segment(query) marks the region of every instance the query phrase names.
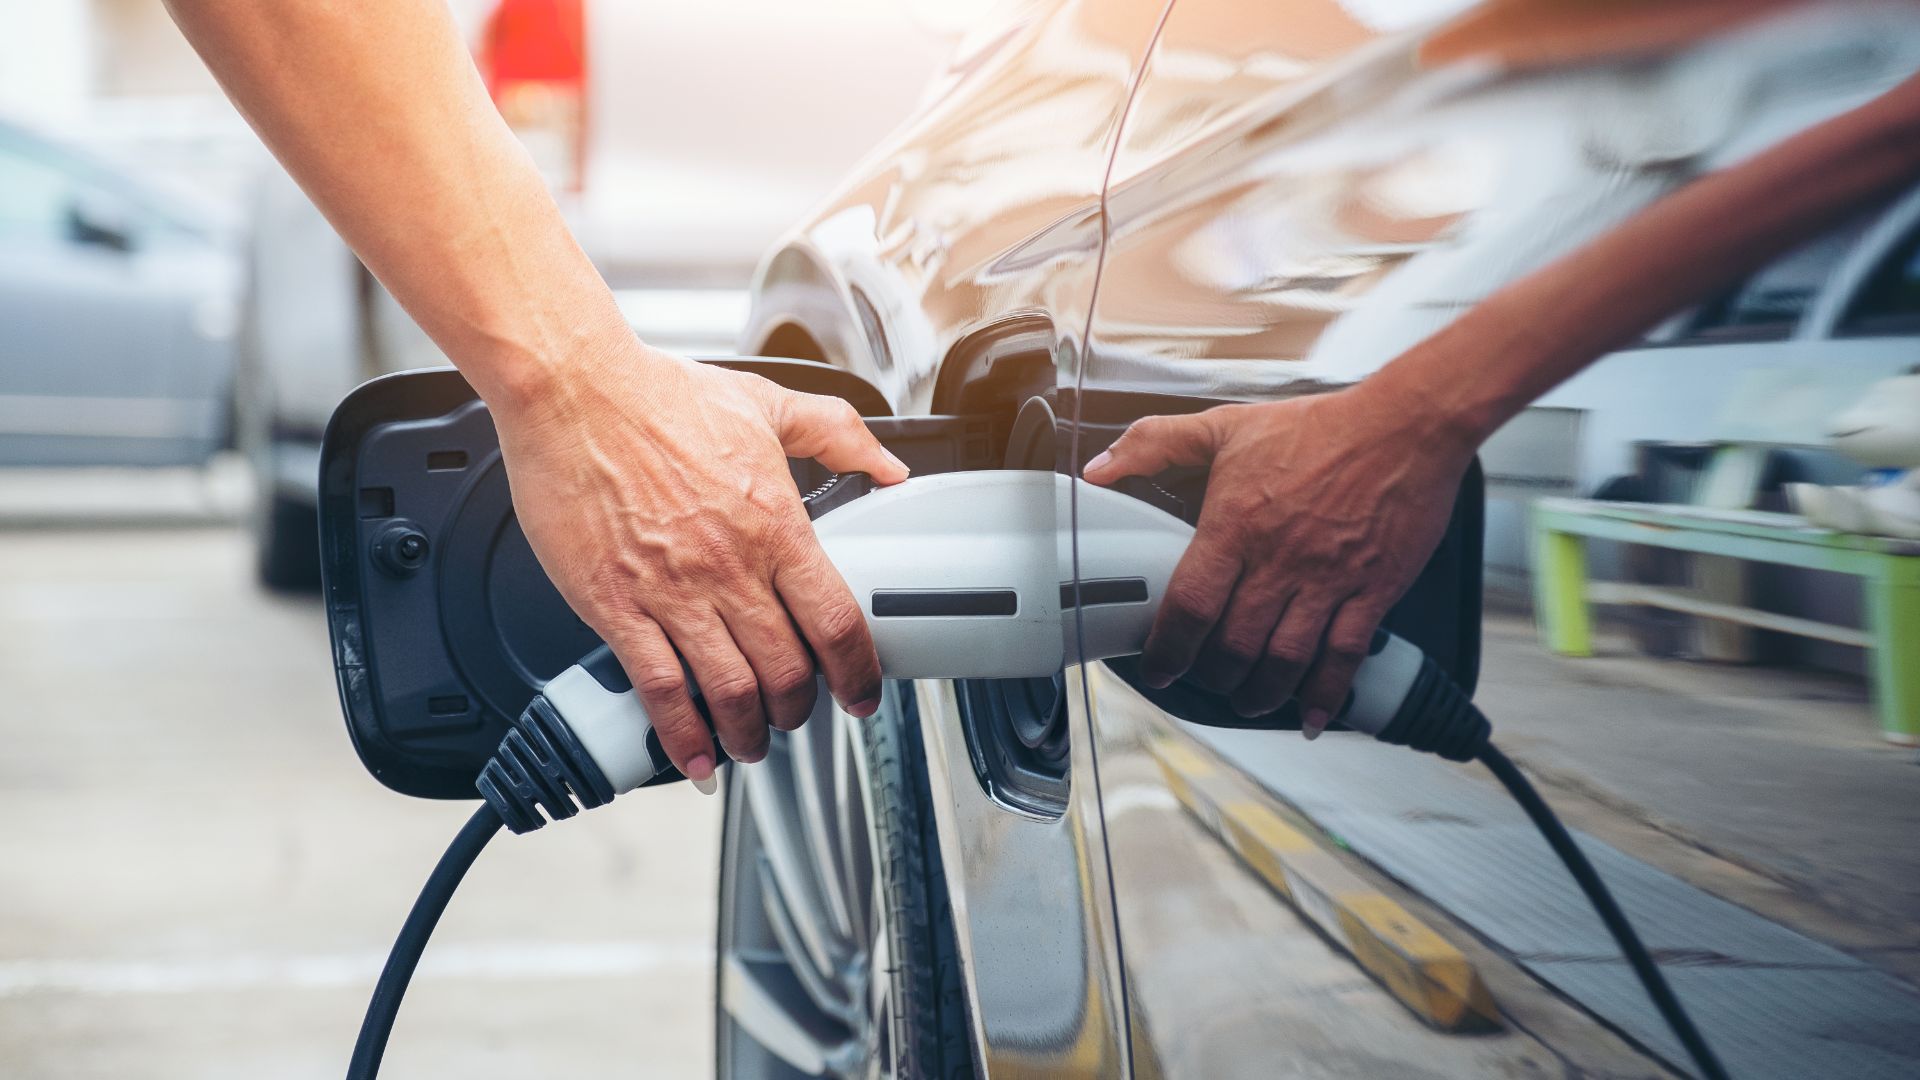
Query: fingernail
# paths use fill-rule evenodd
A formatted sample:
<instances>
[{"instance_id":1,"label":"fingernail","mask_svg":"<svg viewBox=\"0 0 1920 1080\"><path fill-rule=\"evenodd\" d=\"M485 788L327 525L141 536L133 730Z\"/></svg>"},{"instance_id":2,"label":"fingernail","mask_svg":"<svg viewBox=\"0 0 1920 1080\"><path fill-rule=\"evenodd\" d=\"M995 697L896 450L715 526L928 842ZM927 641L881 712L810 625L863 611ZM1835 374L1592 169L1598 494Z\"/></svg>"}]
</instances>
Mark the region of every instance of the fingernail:
<instances>
[{"instance_id":1,"label":"fingernail","mask_svg":"<svg viewBox=\"0 0 1920 1080\"><path fill-rule=\"evenodd\" d=\"M846 711L857 718L864 719L869 717L875 713L880 703L878 696L868 698L847 707Z\"/></svg>"},{"instance_id":2,"label":"fingernail","mask_svg":"<svg viewBox=\"0 0 1920 1080\"><path fill-rule=\"evenodd\" d=\"M682 772L699 788L702 784L708 785L701 790L711 795L713 782L714 758L703 753L690 758Z\"/></svg>"},{"instance_id":3,"label":"fingernail","mask_svg":"<svg viewBox=\"0 0 1920 1080\"><path fill-rule=\"evenodd\" d=\"M1108 451L1103 451L1087 462L1083 470L1083 475L1103 467L1111 461L1113 455Z\"/></svg>"},{"instance_id":4,"label":"fingernail","mask_svg":"<svg viewBox=\"0 0 1920 1080\"><path fill-rule=\"evenodd\" d=\"M1169 686L1174 680L1174 676L1168 673L1157 671L1142 672L1142 679L1148 687L1155 689L1163 689Z\"/></svg>"},{"instance_id":5,"label":"fingernail","mask_svg":"<svg viewBox=\"0 0 1920 1080\"><path fill-rule=\"evenodd\" d=\"M703 779L696 779L691 781L694 787L704 795L709 796L716 794L718 785L716 776L710 775Z\"/></svg>"},{"instance_id":6,"label":"fingernail","mask_svg":"<svg viewBox=\"0 0 1920 1080\"><path fill-rule=\"evenodd\" d=\"M1303 723L1303 735L1309 742L1318 738L1330 722L1330 715L1323 709L1309 709L1306 714Z\"/></svg>"},{"instance_id":7,"label":"fingernail","mask_svg":"<svg viewBox=\"0 0 1920 1080\"><path fill-rule=\"evenodd\" d=\"M883 447L882 452L886 459L899 469L903 473L911 474L911 469L898 457Z\"/></svg>"}]
</instances>

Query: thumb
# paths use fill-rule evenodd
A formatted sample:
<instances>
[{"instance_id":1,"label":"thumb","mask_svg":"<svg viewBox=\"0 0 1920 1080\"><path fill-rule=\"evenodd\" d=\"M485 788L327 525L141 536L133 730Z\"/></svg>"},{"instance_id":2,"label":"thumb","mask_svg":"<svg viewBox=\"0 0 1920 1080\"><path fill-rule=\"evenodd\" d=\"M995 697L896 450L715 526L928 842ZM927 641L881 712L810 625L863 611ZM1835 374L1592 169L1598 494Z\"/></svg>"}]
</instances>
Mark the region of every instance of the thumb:
<instances>
[{"instance_id":1,"label":"thumb","mask_svg":"<svg viewBox=\"0 0 1920 1080\"><path fill-rule=\"evenodd\" d=\"M778 438L789 457L813 458L835 472L865 472L882 485L900 482L908 477L910 469L882 446L847 400L828 396L786 391L776 394L769 412Z\"/></svg>"},{"instance_id":2,"label":"thumb","mask_svg":"<svg viewBox=\"0 0 1920 1080\"><path fill-rule=\"evenodd\" d=\"M1136 421L1107 449L1088 462L1083 471L1084 478L1093 484L1108 485L1129 476L1150 476L1174 465L1202 465L1210 461L1217 450L1216 428L1207 412L1194 414L1146 417Z\"/></svg>"}]
</instances>

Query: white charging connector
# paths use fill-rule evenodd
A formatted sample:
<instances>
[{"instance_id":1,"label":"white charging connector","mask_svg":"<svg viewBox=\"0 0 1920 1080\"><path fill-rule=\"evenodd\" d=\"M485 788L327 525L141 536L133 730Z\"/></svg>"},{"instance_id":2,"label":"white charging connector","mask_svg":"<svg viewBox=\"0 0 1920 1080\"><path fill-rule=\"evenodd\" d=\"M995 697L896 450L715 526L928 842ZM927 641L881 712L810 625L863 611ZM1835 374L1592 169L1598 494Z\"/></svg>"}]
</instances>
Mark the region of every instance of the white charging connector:
<instances>
[{"instance_id":1,"label":"white charging connector","mask_svg":"<svg viewBox=\"0 0 1920 1080\"><path fill-rule=\"evenodd\" d=\"M1064 666L1138 654L1144 644L1169 581L1194 532L1185 521L1134 497L1049 471L985 471L938 474L871 491L825 513L814 522L820 544L862 606L886 679L1012 679L1050 676ZM646 709L605 647L547 683L481 779L480 789L515 833L539 828L547 817L573 816L568 792L588 807L644 785L679 778L654 733ZM1355 676L1356 691L1339 719L1345 726L1397 742L1386 733L1421 684L1453 686L1415 646L1383 633ZM1073 573L1077 534L1079 574Z\"/></svg>"}]
</instances>

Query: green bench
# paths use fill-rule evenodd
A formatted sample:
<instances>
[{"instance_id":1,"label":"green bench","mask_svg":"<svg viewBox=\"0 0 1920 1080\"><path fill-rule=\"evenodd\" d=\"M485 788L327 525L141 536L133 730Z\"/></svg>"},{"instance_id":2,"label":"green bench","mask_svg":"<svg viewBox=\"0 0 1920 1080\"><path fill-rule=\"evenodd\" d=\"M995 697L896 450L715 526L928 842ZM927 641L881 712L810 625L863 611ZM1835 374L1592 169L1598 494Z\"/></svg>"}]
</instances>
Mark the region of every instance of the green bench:
<instances>
[{"instance_id":1,"label":"green bench","mask_svg":"<svg viewBox=\"0 0 1920 1080\"><path fill-rule=\"evenodd\" d=\"M1591 656L1590 602L1636 604L1871 649L1873 692L1885 739L1902 746L1920 745L1920 542L1842 533L1812 526L1796 515L1678 505L1626 503L1544 497L1533 504L1531 512L1534 551L1533 584L1536 617L1545 646L1565 656ZM1585 540L1590 538L1847 574L1863 579L1867 614L1866 631L1762 611L1672 587L1587 581Z\"/></svg>"}]
</instances>

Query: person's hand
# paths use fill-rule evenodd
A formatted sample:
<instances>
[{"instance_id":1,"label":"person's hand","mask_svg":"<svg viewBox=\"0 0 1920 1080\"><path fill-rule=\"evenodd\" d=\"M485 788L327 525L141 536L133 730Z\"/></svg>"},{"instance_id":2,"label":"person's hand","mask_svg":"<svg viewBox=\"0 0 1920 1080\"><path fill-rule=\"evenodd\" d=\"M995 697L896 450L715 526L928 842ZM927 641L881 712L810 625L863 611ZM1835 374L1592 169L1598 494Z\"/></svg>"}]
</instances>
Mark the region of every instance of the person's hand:
<instances>
[{"instance_id":1,"label":"person's hand","mask_svg":"<svg viewBox=\"0 0 1920 1080\"><path fill-rule=\"evenodd\" d=\"M881 695L879 662L860 606L819 546L789 473L786 457L816 458L832 470L868 472L881 485L904 480L909 470L878 444L848 402L789 391L757 376L695 364L633 343L632 349L578 365L539 392L494 409L518 518L540 562L576 613L610 645L636 688L667 753L685 776L704 783L716 762L707 728L692 703L680 657L707 701L720 741L735 760L752 763L766 755L769 724L786 731L801 725L814 706L816 658L832 694L856 716L871 715Z\"/></svg>"},{"instance_id":2,"label":"person's hand","mask_svg":"<svg viewBox=\"0 0 1920 1080\"><path fill-rule=\"evenodd\" d=\"M1267 403L1222 406L1197 414L1143 418L1085 466L1085 479L1106 486L1128 476L1150 476L1172 465L1211 465L1206 498L1194 539L1170 581L1140 664L1144 680L1157 689L1186 674L1208 689L1227 694L1235 711L1248 718L1274 711L1297 694L1308 739L1317 736L1338 711L1381 619L1415 579L1444 532L1473 443L1424 418L1420 403L1390 400L1362 384L1344 390Z\"/></svg>"}]
</instances>

